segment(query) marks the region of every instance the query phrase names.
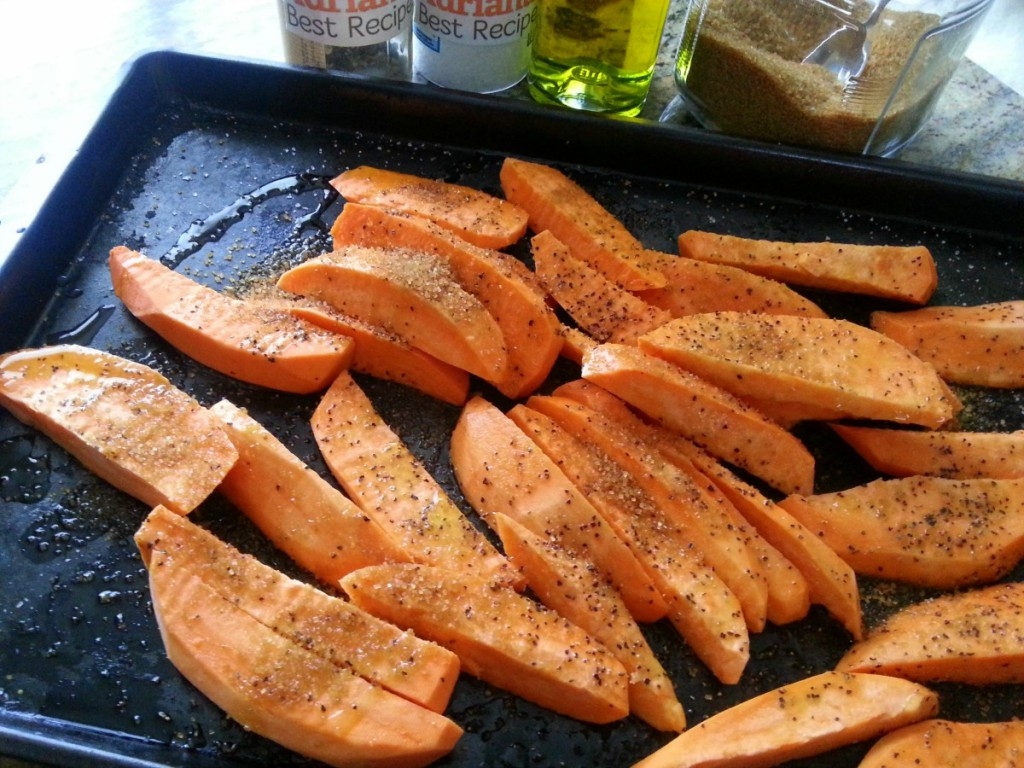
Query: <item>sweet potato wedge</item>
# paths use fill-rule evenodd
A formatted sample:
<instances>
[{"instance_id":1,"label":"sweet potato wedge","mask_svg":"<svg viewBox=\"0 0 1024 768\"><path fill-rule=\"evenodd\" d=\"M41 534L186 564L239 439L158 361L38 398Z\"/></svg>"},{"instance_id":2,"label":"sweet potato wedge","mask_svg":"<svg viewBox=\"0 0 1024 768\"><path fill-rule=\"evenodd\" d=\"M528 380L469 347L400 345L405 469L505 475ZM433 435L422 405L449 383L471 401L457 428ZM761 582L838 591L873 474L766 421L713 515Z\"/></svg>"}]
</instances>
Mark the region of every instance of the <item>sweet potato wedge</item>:
<instances>
[{"instance_id":1,"label":"sweet potato wedge","mask_svg":"<svg viewBox=\"0 0 1024 768\"><path fill-rule=\"evenodd\" d=\"M234 298L202 285L154 260L119 245L110 251L109 266L115 293L131 313L170 344L198 362L230 377L268 388L297 393L312 393L324 389L339 372L348 366L353 354L353 342L350 338L329 332L288 313Z\"/></svg>"},{"instance_id":2,"label":"sweet potato wedge","mask_svg":"<svg viewBox=\"0 0 1024 768\"><path fill-rule=\"evenodd\" d=\"M663 287L638 291L637 295L649 304L662 308L675 317L706 312L726 310L756 312L767 314L790 314L823 318L827 314L816 304L798 293L784 283L737 267L666 254L651 252L668 282Z\"/></svg>"},{"instance_id":3,"label":"sweet potato wedge","mask_svg":"<svg viewBox=\"0 0 1024 768\"><path fill-rule=\"evenodd\" d=\"M459 660L450 651L404 631L355 607L349 602L291 578L230 545L189 519L159 506L151 511L133 537L147 568L189 573L205 583L212 591L281 636L372 683L441 714L447 706L459 675Z\"/></svg>"},{"instance_id":4,"label":"sweet potato wedge","mask_svg":"<svg viewBox=\"0 0 1024 768\"><path fill-rule=\"evenodd\" d=\"M353 501L401 543L411 560L471 572L497 583L522 586L522 578L515 573L505 558L452 500L403 441L382 419L365 393L347 372L343 372L325 393L311 417L312 431L330 472Z\"/></svg>"},{"instance_id":5,"label":"sweet potato wedge","mask_svg":"<svg viewBox=\"0 0 1024 768\"><path fill-rule=\"evenodd\" d=\"M909 606L894 613L864 639L850 648L836 666L836 670L870 672L894 675L921 682L948 681L977 685L1024 682L1024 583L1006 583L937 596Z\"/></svg>"},{"instance_id":6,"label":"sweet potato wedge","mask_svg":"<svg viewBox=\"0 0 1024 768\"><path fill-rule=\"evenodd\" d=\"M954 588L989 583L1007 574L1024 556L1024 480L953 480L934 477L916 476L904 478L878 480L839 492L787 497L778 503L820 537L859 574L937 588Z\"/></svg>"},{"instance_id":7,"label":"sweet potato wedge","mask_svg":"<svg viewBox=\"0 0 1024 768\"><path fill-rule=\"evenodd\" d=\"M711 458L695 444L675 432L640 417L622 400L608 391L584 379L575 379L556 387L551 394L576 401L613 420L639 443L643 443L679 469L685 472L710 496L715 509L720 510L722 523L726 521L750 551L752 565L758 578L767 586L766 619L777 624L789 623L804 617L809 609L809 594L805 579L793 565L749 524L726 496L691 460L689 451Z\"/></svg>"},{"instance_id":8,"label":"sweet potato wedge","mask_svg":"<svg viewBox=\"0 0 1024 768\"><path fill-rule=\"evenodd\" d=\"M340 578L352 570L385 561L407 561L409 557L398 541L338 490L303 462L271 433L244 410L226 400L221 400L210 409L222 422L239 455L238 460L217 489L249 518L279 549L287 554L299 565L326 584L335 585Z\"/></svg>"},{"instance_id":9,"label":"sweet potato wedge","mask_svg":"<svg viewBox=\"0 0 1024 768\"><path fill-rule=\"evenodd\" d=\"M405 249L350 246L309 260L281 274L277 284L282 290L323 300L339 311L391 331L426 353L487 380L499 380L507 371L507 352L500 327L483 305L460 286L445 262L432 255Z\"/></svg>"},{"instance_id":10,"label":"sweet potato wedge","mask_svg":"<svg viewBox=\"0 0 1024 768\"><path fill-rule=\"evenodd\" d=\"M718 766L766 767L797 759L818 755L833 749L874 738L882 734L933 716L938 710L938 696L920 684L881 675L824 672L769 691L725 710L692 727L646 758L635 764L633 768L692 768Z\"/></svg>"},{"instance_id":11,"label":"sweet potato wedge","mask_svg":"<svg viewBox=\"0 0 1024 768\"><path fill-rule=\"evenodd\" d=\"M806 582L811 602L822 606L856 639L863 637L863 617L858 584L855 571L826 544L809 529L787 511L705 452L705 455L693 454L692 460L720 489L745 519L802 574Z\"/></svg>"},{"instance_id":12,"label":"sweet potato wedge","mask_svg":"<svg viewBox=\"0 0 1024 768\"><path fill-rule=\"evenodd\" d=\"M925 304L937 288L937 271L931 252L924 246L867 245L830 242L796 243L750 239L692 229L679 235L678 244L681 256L740 268L787 283L829 290L856 293L919 304Z\"/></svg>"},{"instance_id":13,"label":"sweet potato wedge","mask_svg":"<svg viewBox=\"0 0 1024 768\"><path fill-rule=\"evenodd\" d=\"M932 364L947 381L958 384L1004 388L1024 388L1024 299L966 307L954 306L934 306L901 312L873 312L870 321L872 328L896 340L924 360Z\"/></svg>"},{"instance_id":14,"label":"sweet potato wedge","mask_svg":"<svg viewBox=\"0 0 1024 768\"><path fill-rule=\"evenodd\" d=\"M536 534L506 515L499 513L495 517L497 532L512 563L523 570L529 587L544 604L583 629L604 645L623 665L628 676L629 706L631 713L658 730L679 732L685 729L685 713L675 693L673 684L630 613L619 592L612 587L601 572L553 540Z\"/></svg>"},{"instance_id":15,"label":"sweet potato wedge","mask_svg":"<svg viewBox=\"0 0 1024 768\"><path fill-rule=\"evenodd\" d=\"M500 173L500 181L505 197L527 211L530 229L536 234L548 229L560 241L570 248L576 258L586 263L612 281L629 290L662 287L667 281L652 262L639 240L606 208L578 184L561 171L551 166L508 157L504 160Z\"/></svg>"},{"instance_id":16,"label":"sweet potato wedge","mask_svg":"<svg viewBox=\"0 0 1024 768\"><path fill-rule=\"evenodd\" d=\"M453 431L450 442L450 459L457 480L467 501L496 532L496 514L503 513L533 532L555 542L592 566L616 587L632 615L641 621L654 621L664 616L665 606L652 582L631 550L551 458L541 451L517 425L495 406L477 395L466 404Z\"/></svg>"},{"instance_id":17,"label":"sweet potato wedge","mask_svg":"<svg viewBox=\"0 0 1024 768\"><path fill-rule=\"evenodd\" d=\"M798 438L741 401L730 392L654 354L631 345L603 344L588 351L583 358L582 377L609 391L649 417L703 446L714 455L743 469L785 493L808 492L814 487L814 458Z\"/></svg>"},{"instance_id":18,"label":"sweet potato wedge","mask_svg":"<svg viewBox=\"0 0 1024 768\"><path fill-rule=\"evenodd\" d=\"M0 403L21 421L45 434L99 477L151 507L161 504L180 514L188 514L214 491L239 457L219 420L153 368L102 351L75 345L60 345L12 352L0 357Z\"/></svg>"},{"instance_id":19,"label":"sweet potato wedge","mask_svg":"<svg viewBox=\"0 0 1024 768\"><path fill-rule=\"evenodd\" d=\"M1009 479L1024 478L1024 430L1002 433L993 432L933 431L836 424L831 425L838 435L874 468L884 474L899 477L915 475L928 475L959 479L996 478Z\"/></svg>"},{"instance_id":20,"label":"sweet potato wedge","mask_svg":"<svg viewBox=\"0 0 1024 768\"><path fill-rule=\"evenodd\" d=\"M461 406L468 396L470 379L467 371L440 360L414 347L392 332L353 317L343 315L325 303L282 292L282 296L265 300L318 326L353 339L355 343L350 369L355 372L398 383L450 404Z\"/></svg>"},{"instance_id":21,"label":"sweet potato wedge","mask_svg":"<svg viewBox=\"0 0 1024 768\"><path fill-rule=\"evenodd\" d=\"M580 329L575 327L562 324L560 332L563 342L560 352L561 356L582 366L583 355L586 351L599 343L588 334Z\"/></svg>"},{"instance_id":22,"label":"sweet potato wedge","mask_svg":"<svg viewBox=\"0 0 1024 768\"><path fill-rule=\"evenodd\" d=\"M345 576L340 585L356 606L445 647L459 655L462 670L497 687L539 705L586 722L610 723L628 715L627 675L623 666L608 650L579 627L518 592L496 585L465 570L411 564L391 564L368 567Z\"/></svg>"},{"instance_id":23,"label":"sweet potato wedge","mask_svg":"<svg viewBox=\"0 0 1024 768\"><path fill-rule=\"evenodd\" d=\"M149 571L152 602L168 657L185 678L242 726L301 754L341 768L353 765L419 768L450 752L461 736L463 729L447 718L373 684L275 632L220 595L196 575L184 569L158 567Z\"/></svg>"},{"instance_id":24,"label":"sweet potato wedge","mask_svg":"<svg viewBox=\"0 0 1024 768\"><path fill-rule=\"evenodd\" d=\"M512 409L510 415L551 457L560 456L564 470L601 511L618 534L627 542L643 565L667 604L667 618L696 655L721 682L731 684L739 680L749 659L749 633L740 600L691 543L686 530L667 515L639 484L634 474L626 470L598 447L598 436L590 434L585 411L581 408L575 413L568 409L569 419L557 419L546 413L521 405ZM562 405L550 397L542 399L538 404ZM531 413L547 417L548 424L529 417ZM536 395L527 402L538 403Z\"/></svg>"},{"instance_id":25,"label":"sweet potato wedge","mask_svg":"<svg viewBox=\"0 0 1024 768\"><path fill-rule=\"evenodd\" d=\"M526 233L528 217L525 211L509 201L471 187L370 166L359 166L348 169L331 180L331 184L346 201L361 203L423 217L452 232L469 242L485 248L502 249L515 243Z\"/></svg>"},{"instance_id":26,"label":"sweet potato wedge","mask_svg":"<svg viewBox=\"0 0 1024 768\"><path fill-rule=\"evenodd\" d=\"M443 259L462 288L478 299L495 320L502 333L508 357L507 369L503 377L492 381L505 396L519 398L533 392L546 378L560 351L559 322L535 276L522 262L507 254L467 243L451 233L423 219L362 205L347 204L334 222L331 232L337 249L351 244L373 247L396 247L413 249L429 253Z\"/></svg>"},{"instance_id":27,"label":"sweet potato wedge","mask_svg":"<svg viewBox=\"0 0 1024 768\"><path fill-rule=\"evenodd\" d=\"M899 422L934 428L949 422L961 406L933 368L881 333L844 320L731 312L714 312L679 318L639 338L639 347L695 373L749 401L782 406L809 419L864 418Z\"/></svg>"},{"instance_id":28,"label":"sweet potato wedge","mask_svg":"<svg viewBox=\"0 0 1024 768\"><path fill-rule=\"evenodd\" d=\"M671 314L628 291L582 260L575 258L569 248L558 240L548 229L531 237L531 250L535 270L542 284L554 300L582 330L598 341L612 341L622 343L634 343L640 335L661 325L671 319Z\"/></svg>"},{"instance_id":29,"label":"sweet potato wedge","mask_svg":"<svg viewBox=\"0 0 1024 768\"><path fill-rule=\"evenodd\" d=\"M882 736L871 748L860 762L857 768L896 768L900 766L929 766L933 768L1011 768L1019 763L1024 751L1024 720L989 723L959 722L933 718L897 729Z\"/></svg>"},{"instance_id":30,"label":"sweet potato wedge","mask_svg":"<svg viewBox=\"0 0 1024 768\"><path fill-rule=\"evenodd\" d=\"M598 449L634 477L638 486L659 508L665 525L671 526L698 551L740 601L748 628L752 631L762 631L766 620L767 585L741 532L736 529L729 514L690 474L667 462L658 452L647 445L643 435L633 433L599 413L570 400L548 396L534 396L528 400L528 406L547 415L568 430L594 443Z\"/></svg>"}]
</instances>

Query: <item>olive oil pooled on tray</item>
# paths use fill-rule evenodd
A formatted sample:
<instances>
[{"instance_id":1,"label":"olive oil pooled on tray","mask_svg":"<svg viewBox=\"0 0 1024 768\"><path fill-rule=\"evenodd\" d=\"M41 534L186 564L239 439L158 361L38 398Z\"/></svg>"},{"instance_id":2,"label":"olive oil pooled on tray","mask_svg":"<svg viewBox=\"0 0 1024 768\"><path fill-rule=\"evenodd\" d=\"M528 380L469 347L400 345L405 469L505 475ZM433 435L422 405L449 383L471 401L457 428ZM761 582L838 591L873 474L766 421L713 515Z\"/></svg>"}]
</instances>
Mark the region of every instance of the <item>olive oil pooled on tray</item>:
<instances>
[{"instance_id":1,"label":"olive oil pooled on tray","mask_svg":"<svg viewBox=\"0 0 1024 768\"><path fill-rule=\"evenodd\" d=\"M641 110L648 93L669 5L668 0L541 0L537 37L534 44L528 78L531 95L539 102L553 102L583 110L634 116Z\"/></svg>"}]
</instances>

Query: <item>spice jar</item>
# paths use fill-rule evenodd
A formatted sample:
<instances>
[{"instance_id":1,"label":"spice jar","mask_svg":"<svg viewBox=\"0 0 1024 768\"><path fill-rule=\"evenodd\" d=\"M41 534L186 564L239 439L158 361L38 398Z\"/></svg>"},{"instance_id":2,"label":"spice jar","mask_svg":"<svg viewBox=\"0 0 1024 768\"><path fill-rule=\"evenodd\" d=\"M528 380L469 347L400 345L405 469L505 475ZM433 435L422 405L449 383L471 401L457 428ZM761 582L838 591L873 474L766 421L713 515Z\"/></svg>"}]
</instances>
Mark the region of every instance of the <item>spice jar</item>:
<instances>
[{"instance_id":1,"label":"spice jar","mask_svg":"<svg viewBox=\"0 0 1024 768\"><path fill-rule=\"evenodd\" d=\"M640 112L648 95L670 0L538 0L540 7L537 35L532 51L527 81L531 95L536 101L557 104L588 111L631 116Z\"/></svg>"},{"instance_id":2,"label":"spice jar","mask_svg":"<svg viewBox=\"0 0 1024 768\"><path fill-rule=\"evenodd\" d=\"M394 79L407 80L411 77L411 41L413 0L278 0L286 62L336 71L358 73Z\"/></svg>"},{"instance_id":3,"label":"spice jar","mask_svg":"<svg viewBox=\"0 0 1024 768\"><path fill-rule=\"evenodd\" d=\"M734 135L854 153L892 156L909 143L924 125L992 0L746 0L687 0L674 77L687 111L702 125Z\"/></svg>"},{"instance_id":4,"label":"spice jar","mask_svg":"<svg viewBox=\"0 0 1024 768\"><path fill-rule=\"evenodd\" d=\"M413 30L413 51L416 73L431 83L444 87L489 94L518 84L526 74L535 27L536 7L534 0L490 0L486 3L475 0L416 0Z\"/></svg>"}]
</instances>

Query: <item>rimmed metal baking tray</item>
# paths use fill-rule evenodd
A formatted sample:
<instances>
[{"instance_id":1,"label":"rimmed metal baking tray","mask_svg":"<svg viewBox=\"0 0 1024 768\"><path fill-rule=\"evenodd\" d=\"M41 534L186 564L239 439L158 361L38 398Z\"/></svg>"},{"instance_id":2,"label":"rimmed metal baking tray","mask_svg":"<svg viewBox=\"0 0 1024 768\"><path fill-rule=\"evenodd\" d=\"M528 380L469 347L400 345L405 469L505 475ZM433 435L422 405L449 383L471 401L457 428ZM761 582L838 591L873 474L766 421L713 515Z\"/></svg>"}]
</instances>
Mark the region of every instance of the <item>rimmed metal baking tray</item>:
<instances>
[{"instance_id":1,"label":"rimmed metal baking tray","mask_svg":"<svg viewBox=\"0 0 1024 768\"><path fill-rule=\"evenodd\" d=\"M134 61L98 122L26 231L0 257L0 351L67 340L101 347L155 366L206 404L225 396L246 407L315 468L325 471L308 431L308 419L317 398L284 395L230 381L193 363L134 322L113 297L105 265L108 248L123 242L222 289L264 276L327 245L325 228L340 208L325 179L354 164L378 164L498 191L498 167L507 153L560 165L614 212L651 247L672 252L676 234L693 226L767 238L927 244L940 264L938 303L975 303L1024 297L1024 185L994 179L937 171L897 162L812 152L742 141L693 129L590 116L499 97L485 97L262 63L201 57L167 51L147 54ZM165 658L148 599L145 573L130 537L148 510L90 475L53 444L2 412L0 435L0 754L59 765L180 766L305 765L309 762L241 729L183 680ZM448 711L467 733L442 766L624 766L669 740L632 718L602 728L578 723L464 677ZM851 640L834 622L816 608L805 621L755 635L749 669L738 686L719 686L667 625L647 626L648 637L675 681L691 724L756 693L833 665ZM460 504L464 504L448 465L446 435L459 411L394 385L361 379L377 406ZM1019 686L939 686L945 717L994 721L1024 715ZM850 451L813 424L800 432L819 459L819 491L840 488L875 476ZM195 519L277 567L301 577L233 508L215 497L198 510ZM1024 427L1024 400L1018 391L963 390L969 426L1003 430ZM927 592L864 579L862 586L869 623ZM837 315L861 320L881 303L819 293L811 296ZM865 747L861 744L803 764L854 765ZM571 365L561 364L551 383L576 375ZM1007 578L1024 580L1022 567Z\"/></svg>"}]
</instances>

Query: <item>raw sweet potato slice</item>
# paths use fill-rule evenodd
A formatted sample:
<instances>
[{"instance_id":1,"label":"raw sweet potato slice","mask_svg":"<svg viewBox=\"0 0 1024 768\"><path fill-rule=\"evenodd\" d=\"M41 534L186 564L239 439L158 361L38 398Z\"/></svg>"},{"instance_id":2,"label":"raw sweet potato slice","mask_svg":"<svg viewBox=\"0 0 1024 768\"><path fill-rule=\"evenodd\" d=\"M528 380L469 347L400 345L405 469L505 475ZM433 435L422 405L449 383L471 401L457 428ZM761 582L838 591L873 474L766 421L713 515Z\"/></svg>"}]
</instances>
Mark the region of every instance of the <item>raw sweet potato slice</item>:
<instances>
[{"instance_id":1,"label":"raw sweet potato slice","mask_svg":"<svg viewBox=\"0 0 1024 768\"><path fill-rule=\"evenodd\" d=\"M779 504L819 536L859 574L937 588L954 588L993 582L1010 571L1024 556L1024 480L954 480L934 477L917 476L905 478L876 480L844 491L806 496L789 496Z\"/></svg>"},{"instance_id":2,"label":"raw sweet potato slice","mask_svg":"<svg viewBox=\"0 0 1024 768\"><path fill-rule=\"evenodd\" d=\"M121 245L110 250L109 265L114 291L131 313L170 344L198 362L230 377L269 388L296 393L310 393L322 390L350 363L354 344L350 338L327 331L285 312L236 299L200 284L152 259Z\"/></svg>"},{"instance_id":3,"label":"raw sweet potato slice","mask_svg":"<svg viewBox=\"0 0 1024 768\"><path fill-rule=\"evenodd\" d=\"M277 633L220 595L194 574L175 568L156 568L150 571L151 596L167 655L183 676L242 726L303 755L343 768L354 765L408 768L424 767L452 750L463 730L448 718L372 684Z\"/></svg>"},{"instance_id":4,"label":"raw sweet potato slice","mask_svg":"<svg viewBox=\"0 0 1024 768\"><path fill-rule=\"evenodd\" d=\"M537 534L556 542L590 564L618 589L631 613L640 621L654 621L664 616L665 606L653 584L634 554L553 460L544 453L498 408L481 397L473 397L464 408L451 435L450 454L454 473L467 501L492 528L496 530L495 514L503 513Z\"/></svg>"},{"instance_id":5,"label":"raw sweet potato slice","mask_svg":"<svg viewBox=\"0 0 1024 768\"><path fill-rule=\"evenodd\" d=\"M893 614L863 640L852 647L837 664L837 670L872 672L895 675L920 682L949 681L975 685L1010 683L1024 683L1024 583L1007 583L937 596L904 608Z\"/></svg>"},{"instance_id":6,"label":"raw sweet potato slice","mask_svg":"<svg viewBox=\"0 0 1024 768\"><path fill-rule=\"evenodd\" d=\"M658 507L664 517L664 523L675 528L702 556L739 600L749 629L758 632L765 626L767 606L767 586L741 533L737 531L730 516L691 475L668 462L646 443L643 436L633 433L601 414L571 400L548 396L534 396L528 400L529 407L551 417L566 429L594 443L601 451L635 478L637 484Z\"/></svg>"},{"instance_id":7,"label":"raw sweet potato slice","mask_svg":"<svg viewBox=\"0 0 1024 768\"><path fill-rule=\"evenodd\" d=\"M863 618L858 584L855 571L826 544L787 511L707 454L702 457L695 454L692 460L722 491L744 518L804 576L812 603L821 605L856 639L863 637Z\"/></svg>"},{"instance_id":8,"label":"raw sweet potato slice","mask_svg":"<svg viewBox=\"0 0 1024 768\"><path fill-rule=\"evenodd\" d=\"M265 300L320 327L352 338L355 343L349 370L404 385L447 403L460 406L465 403L469 390L469 375L465 370L440 360L412 346L392 332L353 317L343 315L325 303L281 292L283 296Z\"/></svg>"},{"instance_id":9,"label":"raw sweet potato slice","mask_svg":"<svg viewBox=\"0 0 1024 768\"><path fill-rule=\"evenodd\" d=\"M749 659L749 634L740 601L691 543L684 528L669 518L638 484L636 478L599 449L588 432L585 421L571 420L564 424L521 404L510 411L510 415L551 457L560 456L564 459L563 468L600 510L618 534L627 542L643 565L667 604L667 618L696 655L721 682L731 685L739 680ZM554 427L545 424L531 414L545 417ZM567 434L570 439L560 439L559 434Z\"/></svg>"},{"instance_id":10,"label":"raw sweet potato slice","mask_svg":"<svg viewBox=\"0 0 1024 768\"><path fill-rule=\"evenodd\" d=\"M917 683L881 675L824 672L766 692L725 710L692 727L646 758L635 764L633 768L764 767L821 754L840 747L877 737L887 732L932 717L938 710L938 698L935 693Z\"/></svg>"},{"instance_id":11,"label":"raw sweet potato slice","mask_svg":"<svg viewBox=\"0 0 1024 768\"><path fill-rule=\"evenodd\" d=\"M411 560L471 572L496 583L522 585L522 579L511 568L505 558L451 499L438 482L395 432L385 423L366 394L347 372L343 372L325 394L312 415L311 424L314 436L330 471L348 495L361 509L401 543Z\"/></svg>"},{"instance_id":12,"label":"raw sweet potato slice","mask_svg":"<svg viewBox=\"0 0 1024 768\"><path fill-rule=\"evenodd\" d=\"M678 235L678 245L681 256L740 268L787 283L899 300L916 304L925 304L937 288L937 271L933 257L925 246L903 246L839 243L830 241L797 243L751 239L696 230L691 230Z\"/></svg>"},{"instance_id":13,"label":"raw sweet potato slice","mask_svg":"<svg viewBox=\"0 0 1024 768\"><path fill-rule=\"evenodd\" d=\"M928 475L959 479L996 478L1008 479L1024 478L1024 430L1002 433L992 432L932 431L837 424L831 425L837 434L873 467L884 474L900 477L915 475Z\"/></svg>"},{"instance_id":14,"label":"raw sweet potato slice","mask_svg":"<svg viewBox=\"0 0 1024 768\"><path fill-rule=\"evenodd\" d=\"M70 344L11 352L0 357L0 404L23 422L43 432L99 477L151 507L161 503L179 514L188 514L214 491L239 456L218 419L154 369L106 352Z\"/></svg>"},{"instance_id":15,"label":"raw sweet potato slice","mask_svg":"<svg viewBox=\"0 0 1024 768\"><path fill-rule=\"evenodd\" d=\"M966 307L952 306L933 306L902 312L873 312L870 321L873 328L900 343L924 360L932 364L947 381L958 384L1005 388L1024 388L1024 299Z\"/></svg>"},{"instance_id":16,"label":"raw sweet potato slice","mask_svg":"<svg viewBox=\"0 0 1024 768\"><path fill-rule=\"evenodd\" d=\"M497 687L539 705L586 722L610 723L628 715L627 675L623 666L608 650L579 627L518 592L496 585L465 570L410 564L389 564L367 567L346 576L340 583L351 600L363 609L445 647L459 655L462 670Z\"/></svg>"},{"instance_id":17,"label":"raw sweet potato slice","mask_svg":"<svg viewBox=\"0 0 1024 768\"><path fill-rule=\"evenodd\" d=\"M501 330L508 356L507 369L504 376L491 382L505 395L512 398L522 397L536 390L545 380L560 352L559 322L536 278L522 262L507 254L467 243L451 233L423 219L363 205L347 204L335 221L331 230L336 248L351 244L373 247L394 247L415 249L440 257L446 262L461 287L477 298L492 316Z\"/></svg>"},{"instance_id":18,"label":"raw sweet potato slice","mask_svg":"<svg viewBox=\"0 0 1024 768\"><path fill-rule=\"evenodd\" d=\"M865 418L900 422L935 428L951 420L961 406L935 371L901 345L875 331L844 320L717 311L679 318L639 338L641 348L695 373L747 400L783 405L811 419Z\"/></svg>"},{"instance_id":19,"label":"raw sweet potato slice","mask_svg":"<svg viewBox=\"0 0 1024 768\"><path fill-rule=\"evenodd\" d=\"M563 343L560 353L562 357L581 365L585 352L599 343L588 334L580 329L575 327L563 324L560 328L560 333Z\"/></svg>"},{"instance_id":20,"label":"raw sweet potato slice","mask_svg":"<svg viewBox=\"0 0 1024 768\"><path fill-rule=\"evenodd\" d=\"M757 312L768 314L790 314L823 318L827 314L817 305L782 282L733 266L652 252L667 280L665 287L638 291L637 295L648 303L666 310L674 317L705 312L727 310Z\"/></svg>"},{"instance_id":21,"label":"raw sweet potato slice","mask_svg":"<svg viewBox=\"0 0 1024 768\"><path fill-rule=\"evenodd\" d=\"M543 603L586 631L605 646L623 665L628 676L630 712L658 730L680 732L685 728L685 713L675 693L673 683L656 657L618 592L608 582L602 573L555 541L536 534L506 515L499 513L495 517L496 527L506 552L513 563L523 570L530 588Z\"/></svg>"},{"instance_id":22,"label":"raw sweet potato slice","mask_svg":"<svg viewBox=\"0 0 1024 768\"><path fill-rule=\"evenodd\" d=\"M640 417L622 400L608 391L586 380L575 379L558 386L551 394L574 400L613 420L639 444L644 444L691 477L712 498L708 500L719 513L719 523L728 525L750 551L750 561L756 577L764 582L767 588L766 619L777 624L784 624L803 618L809 609L809 595L805 579L786 558L766 541L742 516L727 497L696 466L687 452L679 449L684 445L693 451L705 455L699 447L677 433Z\"/></svg>"},{"instance_id":23,"label":"raw sweet potato slice","mask_svg":"<svg viewBox=\"0 0 1024 768\"><path fill-rule=\"evenodd\" d=\"M654 354L630 345L604 344L587 351L583 358L582 376L616 395L649 417L700 444L716 456L745 470L785 493L809 492L813 489L815 465L814 458L798 438L741 401L730 392Z\"/></svg>"},{"instance_id":24,"label":"raw sweet potato slice","mask_svg":"<svg viewBox=\"0 0 1024 768\"><path fill-rule=\"evenodd\" d=\"M210 409L222 422L240 456L217 489L251 520L282 551L323 582L333 586L345 574L358 568L385 561L406 561L409 557L397 541L334 486L328 483L243 409L224 399Z\"/></svg>"},{"instance_id":25,"label":"raw sweet potato slice","mask_svg":"<svg viewBox=\"0 0 1024 768\"><path fill-rule=\"evenodd\" d=\"M359 166L347 170L331 180L331 185L348 201L367 204L423 217L481 247L499 249L515 244L526 232L528 218L525 211L509 201L471 187L370 166Z\"/></svg>"},{"instance_id":26,"label":"raw sweet potato slice","mask_svg":"<svg viewBox=\"0 0 1024 768\"><path fill-rule=\"evenodd\" d=\"M507 352L500 327L483 305L460 286L445 262L430 254L404 249L348 246L343 249L311 259L285 272L276 284L285 291L322 300L341 312L394 332L410 344L437 358L489 380L501 379L507 368Z\"/></svg>"},{"instance_id":27,"label":"raw sweet potato slice","mask_svg":"<svg viewBox=\"0 0 1024 768\"><path fill-rule=\"evenodd\" d=\"M134 536L146 568L187 572L204 582L217 595L292 642L373 683L440 714L447 706L459 676L458 658L448 650L406 632L355 607L351 603L292 578L229 545L204 528L159 506L152 510Z\"/></svg>"},{"instance_id":28,"label":"raw sweet potato slice","mask_svg":"<svg viewBox=\"0 0 1024 768\"><path fill-rule=\"evenodd\" d=\"M509 157L504 160L500 173L500 181L505 197L527 211L530 229L536 234L548 229L560 241L570 248L574 256L628 290L662 287L666 281L637 238L606 208L578 184L561 171L551 166Z\"/></svg>"},{"instance_id":29,"label":"raw sweet potato slice","mask_svg":"<svg viewBox=\"0 0 1024 768\"><path fill-rule=\"evenodd\" d=\"M531 238L531 249L535 271L546 290L579 327L596 340L634 343L640 335L661 325L672 318L670 313L651 304L623 288L583 261L574 257L569 248L558 240L550 231L545 230Z\"/></svg>"},{"instance_id":30,"label":"raw sweet potato slice","mask_svg":"<svg viewBox=\"0 0 1024 768\"><path fill-rule=\"evenodd\" d=\"M1024 721L1019 720L989 723L958 722L941 719L929 719L885 734L875 743L858 764L858 768L896 768L900 766L916 766L974 768L1010 768L1018 764L1024 752Z\"/></svg>"}]
</instances>

